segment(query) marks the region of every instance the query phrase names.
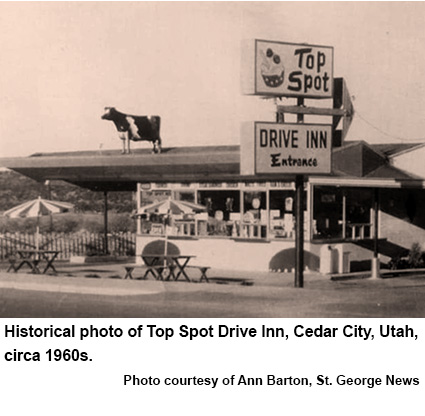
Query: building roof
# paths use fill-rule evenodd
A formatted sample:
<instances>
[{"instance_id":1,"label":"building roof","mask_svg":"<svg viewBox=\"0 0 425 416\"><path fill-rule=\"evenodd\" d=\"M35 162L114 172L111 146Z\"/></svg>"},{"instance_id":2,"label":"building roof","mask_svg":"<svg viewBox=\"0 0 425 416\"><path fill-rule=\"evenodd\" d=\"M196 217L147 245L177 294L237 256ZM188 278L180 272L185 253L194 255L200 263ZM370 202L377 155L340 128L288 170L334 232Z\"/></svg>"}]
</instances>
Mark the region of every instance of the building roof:
<instances>
[{"instance_id":1,"label":"building roof","mask_svg":"<svg viewBox=\"0 0 425 416\"><path fill-rule=\"evenodd\" d=\"M161 154L152 154L148 149L135 149L132 154L122 154L117 150L87 151L52 153L39 153L26 157L0 159L0 166L6 167L38 181L53 180L62 180L94 190L112 191L135 190L137 182L188 182L239 181L258 180L258 178L240 175L240 146L230 146L186 147L164 148ZM379 149L362 141L345 142L342 147L333 149L332 161L333 173L329 176L356 178L388 178L400 180L416 179L389 164L386 154L394 151L389 144L386 149L383 144ZM274 175L262 175L260 180L282 180ZM289 180L294 178L285 176Z\"/></svg>"},{"instance_id":2,"label":"building roof","mask_svg":"<svg viewBox=\"0 0 425 416\"><path fill-rule=\"evenodd\" d=\"M370 147L388 157L392 157L404 152L415 150L418 148L422 147L425 145L424 141L420 143L390 143L378 144L370 145Z\"/></svg>"},{"instance_id":3,"label":"building roof","mask_svg":"<svg viewBox=\"0 0 425 416\"><path fill-rule=\"evenodd\" d=\"M117 150L89 151L54 153L38 153L28 157L0 159L0 166L4 166L39 181L52 180L64 180L89 189L118 191L125 190L135 190L137 182L172 182L207 181L218 180L227 181L234 180L239 174L239 146L214 146L210 147L193 147L163 148L161 154L153 154L147 149L134 149L132 154L122 154Z\"/></svg>"}]
</instances>

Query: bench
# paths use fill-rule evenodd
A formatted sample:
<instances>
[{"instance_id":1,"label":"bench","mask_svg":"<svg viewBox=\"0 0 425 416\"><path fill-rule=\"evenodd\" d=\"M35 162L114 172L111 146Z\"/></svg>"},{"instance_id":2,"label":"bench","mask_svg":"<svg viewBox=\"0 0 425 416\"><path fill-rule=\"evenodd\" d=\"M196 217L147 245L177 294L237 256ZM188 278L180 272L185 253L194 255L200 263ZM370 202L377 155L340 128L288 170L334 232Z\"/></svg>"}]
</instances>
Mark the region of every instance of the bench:
<instances>
[{"instance_id":1,"label":"bench","mask_svg":"<svg viewBox=\"0 0 425 416\"><path fill-rule=\"evenodd\" d=\"M126 278L133 279L133 275L132 274L134 270L134 269L139 268L145 268L145 266L139 265L141 266L136 265L132 265L132 266L124 266L126 273L123 279L128 279Z\"/></svg>"},{"instance_id":2,"label":"bench","mask_svg":"<svg viewBox=\"0 0 425 416\"><path fill-rule=\"evenodd\" d=\"M174 277L174 272L175 266L166 265L168 266L160 265L133 265L124 267L126 272L124 279L133 279L133 271L137 268L141 268L145 269L145 273L141 279L146 279L150 273L156 280L164 280L163 274L165 270L169 270L169 274L165 280L167 280L171 277L175 278Z\"/></svg>"},{"instance_id":3,"label":"bench","mask_svg":"<svg viewBox=\"0 0 425 416\"><path fill-rule=\"evenodd\" d=\"M198 269L201 273L201 277L199 281L200 282L202 282L204 279L208 284L209 280L206 274L210 268L211 267L207 266L189 265L185 267L188 268Z\"/></svg>"},{"instance_id":4,"label":"bench","mask_svg":"<svg viewBox=\"0 0 425 416\"><path fill-rule=\"evenodd\" d=\"M15 255L12 255L8 257L9 265L7 272L9 272L13 270L15 272L19 271L18 270L17 262L18 260Z\"/></svg>"},{"instance_id":5,"label":"bench","mask_svg":"<svg viewBox=\"0 0 425 416\"><path fill-rule=\"evenodd\" d=\"M28 265L31 269L32 273L39 274L40 274L40 271L38 267L40 260L38 259L23 258L19 258L13 255L13 256L8 257L9 265L7 272L11 272L11 271L15 272L15 273L19 271L24 264ZM46 266L46 268L43 272L44 274L47 269L50 266Z\"/></svg>"}]
</instances>

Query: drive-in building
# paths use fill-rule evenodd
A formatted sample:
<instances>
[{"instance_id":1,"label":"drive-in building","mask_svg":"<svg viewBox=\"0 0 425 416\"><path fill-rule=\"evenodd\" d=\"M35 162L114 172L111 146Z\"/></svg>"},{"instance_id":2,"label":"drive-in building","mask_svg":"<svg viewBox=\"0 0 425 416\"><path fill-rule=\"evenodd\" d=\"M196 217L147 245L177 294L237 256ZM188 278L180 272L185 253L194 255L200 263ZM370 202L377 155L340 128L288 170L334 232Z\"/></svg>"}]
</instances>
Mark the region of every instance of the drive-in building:
<instances>
[{"instance_id":1,"label":"drive-in building","mask_svg":"<svg viewBox=\"0 0 425 416\"><path fill-rule=\"evenodd\" d=\"M169 198L193 202L205 206L204 211L175 215L166 221L161 212L137 216L137 254L141 254L154 242L167 236L168 243L181 252L196 255L199 262L213 267L243 270L291 270L294 266L294 177L289 175L241 175L241 150L239 146L194 147L164 148L162 154L153 154L146 150L135 150L132 154L122 155L117 151L94 151L34 154L28 157L0 159L0 165L39 181L62 180L97 191L110 192L128 190L136 193L136 210L151 202ZM425 171L420 161L425 157L425 143L371 145L363 141L348 141L332 150L332 174L305 177L304 235L305 264L306 270L320 270L320 256L328 250L338 252L339 260L335 268L341 271L357 270L370 267L374 238L377 237L381 262L385 263L416 242L425 243Z\"/></svg>"}]
</instances>

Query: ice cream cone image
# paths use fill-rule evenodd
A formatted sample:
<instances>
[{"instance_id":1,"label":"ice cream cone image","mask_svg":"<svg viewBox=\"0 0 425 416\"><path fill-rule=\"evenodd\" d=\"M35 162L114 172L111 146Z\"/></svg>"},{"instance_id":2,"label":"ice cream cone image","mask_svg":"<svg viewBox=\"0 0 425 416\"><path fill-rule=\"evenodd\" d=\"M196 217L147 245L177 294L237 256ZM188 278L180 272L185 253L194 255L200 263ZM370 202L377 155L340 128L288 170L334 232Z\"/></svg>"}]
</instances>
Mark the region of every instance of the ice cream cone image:
<instances>
[{"instance_id":1,"label":"ice cream cone image","mask_svg":"<svg viewBox=\"0 0 425 416\"><path fill-rule=\"evenodd\" d=\"M271 48L267 48L266 52L260 51L262 61L261 64L261 74L264 82L267 86L272 88L276 88L282 85L284 81L284 66L279 55L275 53Z\"/></svg>"}]
</instances>

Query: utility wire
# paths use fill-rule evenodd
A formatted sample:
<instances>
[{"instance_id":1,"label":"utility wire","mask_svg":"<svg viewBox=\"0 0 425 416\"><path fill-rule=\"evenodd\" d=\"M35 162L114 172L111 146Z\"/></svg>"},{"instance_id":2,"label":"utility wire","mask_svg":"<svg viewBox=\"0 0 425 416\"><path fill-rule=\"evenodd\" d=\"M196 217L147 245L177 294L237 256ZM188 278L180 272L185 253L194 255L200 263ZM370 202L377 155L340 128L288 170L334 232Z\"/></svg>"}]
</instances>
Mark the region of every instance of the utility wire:
<instances>
[{"instance_id":1,"label":"utility wire","mask_svg":"<svg viewBox=\"0 0 425 416\"><path fill-rule=\"evenodd\" d=\"M356 108L355 112L355 116L357 116L363 121L371 127L379 132L384 135L391 138L404 142L411 142L420 141L424 142L425 140L425 139L418 139L420 138L414 139L405 139L388 133L384 131L380 128L376 126L363 117L358 111Z\"/></svg>"}]
</instances>

